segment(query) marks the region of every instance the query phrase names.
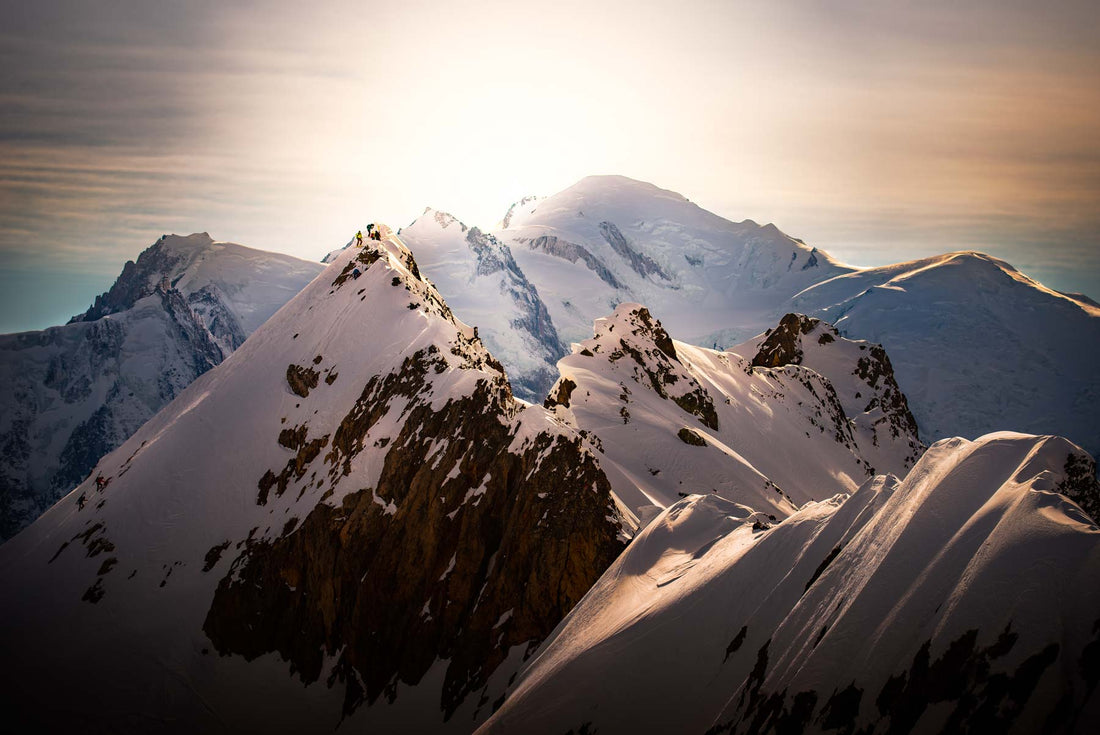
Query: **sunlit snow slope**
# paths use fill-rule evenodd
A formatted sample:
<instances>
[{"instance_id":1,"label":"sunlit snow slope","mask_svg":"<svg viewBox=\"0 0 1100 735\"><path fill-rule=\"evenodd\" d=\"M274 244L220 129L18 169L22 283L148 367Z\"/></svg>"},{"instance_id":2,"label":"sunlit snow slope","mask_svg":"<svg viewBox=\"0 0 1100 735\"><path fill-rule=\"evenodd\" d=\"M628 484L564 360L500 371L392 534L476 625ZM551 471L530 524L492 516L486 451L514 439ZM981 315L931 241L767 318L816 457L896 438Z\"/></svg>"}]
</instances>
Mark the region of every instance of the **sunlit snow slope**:
<instances>
[{"instance_id":1,"label":"sunlit snow slope","mask_svg":"<svg viewBox=\"0 0 1100 735\"><path fill-rule=\"evenodd\" d=\"M711 495L687 497L668 509L643 531L562 624L513 687L513 693L479 733L650 732L721 733L801 732L920 733L1093 733L1100 723L1100 585L1100 530L1062 491L1095 509L1100 499L1091 460L1066 440L1001 432L973 441L948 439L933 445L902 482L885 475L869 480L858 491L807 505L781 523L769 527L758 512Z\"/></svg>"},{"instance_id":2,"label":"sunlit snow slope","mask_svg":"<svg viewBox=\"0 0 1100 735\"><path fill-rule=\"evenodd\" d=\"M640 304L621 304L610 317L596 320L594 337L574 345L574 353L557 364L562 376L546 401L560 416L590 433L616 494L643 520L690 494L707 493L750 506L777 520L807 501L854 490L873 472L906 472L923 450L904 398L893 379L889 360L880 347L843 340L829 325L792 314L773 330L765 349L755 343L740 348L745 356L695 347L671 339L659 320Z\"/></svg>"}]
</instances>

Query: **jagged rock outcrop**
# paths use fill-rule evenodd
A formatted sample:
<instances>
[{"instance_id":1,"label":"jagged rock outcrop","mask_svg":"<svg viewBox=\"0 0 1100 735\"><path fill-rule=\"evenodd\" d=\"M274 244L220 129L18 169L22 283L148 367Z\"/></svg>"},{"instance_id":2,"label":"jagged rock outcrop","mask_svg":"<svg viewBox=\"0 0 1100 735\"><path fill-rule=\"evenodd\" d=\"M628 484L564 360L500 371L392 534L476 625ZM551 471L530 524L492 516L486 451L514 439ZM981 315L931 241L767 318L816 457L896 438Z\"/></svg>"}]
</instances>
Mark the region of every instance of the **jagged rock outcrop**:
<instances>
[{"instance_id":1,"label":"jagged rock outcrop","mask_svg":"<svg viewBox=\"0 0 1100 735\"><path fill-rule=\"evenodd\" d=\"M789 365L798 365L817 372L828 373L843 413L843 422L851 425L852 430L867 435L862 442L872 467L882 468L894 461L881 458L884 448L893 445L892 454L903 453L903 463L893 469L911 466L925 449L919 438L917 424L909 408L908 400L898 384L890 359L882 346L843 338L835 327L816 318L791 313L784 316L776 328L767 330L763 336L733 349L744 356L752 354L751 365L756 368L779 368Z\"/></svg>"},{"instance_id":2,"label":"jagged rock outcrop","mask_svg":"<svg viewBox=\"0 0 1100 735\"><path fill-rule=\"evenodd\" d=\"M643 277L654 275L659 276L667 281L671 279L653 259L634 248L614 223L605 221L598 224L599 230L611 248L626 261L634 272Z\"/></svg>"},{"instance_id":3,"label":"jagged rock outcrop","mask_svg":"<svg viewBox=\"0 0 1100 735\"><path fill-rule=\"evenodd\" d=\"M605 283L613 289L625 289L625 285L620 282L602 261L582 245L564 240L552 235L541 235L530 239L515 238L516 242L521 243L533 251L543 252L573 263L581 261Z\"/></svg>"},{"instance_id":4,"label":"jagged rock outcrop","mask_svg":"<svg viewBox=\"0 0 1100 735\"><path fill-rule=\"evenodd\" d=\"M526 196L511 205L507 211L500 224L500 229L505 229L509 228L517 211L522 209L528 205L538 201L540 197L532 195Z\"/></svg>"},{"instance_id":5,"label":"jagged rock outcrop","mask_svg":"<svg viewBox=\"0 0 1100 735\"><path fill-rule=\"evenodd\" d=\"M789 364L801 365L802 355L800 335L809 334L820 321L803 315L790 313L784 316L777 327L766 331L766 338L750 362L755 367L782 367Z\"/></svg>"},{"instance_id":6,"label":"jagged rock outcrop","mask_svg":"<svg viewBox=\"0 0 1100 735\"><path fill-rule=\"evenodd\" d=\"M501 272L507 275L507 292L516 308L516 314L510 322L512 328L530 335L545 348L548 354L557 358L564 356L568 351L559 338L549 313L535 288L527 279L516 263L509 249L493 236L484 233L475 227L466 232L466 240L477 259L477 275L486 276ZM531 382L533 387L542 385L542 380L525 376L525 382Z\"/></svg>"},{"instance_id":7,"label":"jagged rock outcrop","mask_svg":"<svg viewBox=\"0 0 1100 735\"><path fill-rule=\"evenodd\" d=\"M618 495L642 520L691 492L708 492L779 518L790 514L796 506L829 492L852 491L874 472L907 470L924 449L881 347L846 340L821 321L790 314L776 330L725 353L675 342L646 306L626 303L595 323L593 338L574 345L574 353L558 363L562 376L544 402L588 432ZM752 365L757 354L772 355L767 368Z\"/></svg>"}]
</instances>

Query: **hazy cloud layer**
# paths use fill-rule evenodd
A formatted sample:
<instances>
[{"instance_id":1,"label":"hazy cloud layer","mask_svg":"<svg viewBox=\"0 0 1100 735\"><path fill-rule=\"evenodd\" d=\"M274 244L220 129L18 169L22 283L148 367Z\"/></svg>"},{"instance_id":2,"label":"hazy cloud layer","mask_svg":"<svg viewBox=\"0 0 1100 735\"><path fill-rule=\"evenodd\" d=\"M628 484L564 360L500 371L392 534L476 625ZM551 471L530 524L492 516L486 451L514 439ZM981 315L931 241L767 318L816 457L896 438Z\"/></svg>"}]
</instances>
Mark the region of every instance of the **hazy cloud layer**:
<instances>
[{"instance_id":1,"label":"hazy cloud layer","mask_svg":"<svg viewBox=\"0 0 1100 735\"><path fill-rule=\"evenodd\" d=\"M870 265L957 249L981 249L1002 257L1051 286L1100 296L1100 9L1095 2L799 2L778 4L722 2L266 2L45 1L0 2L0 330L40 327L78 311L136 254L164 232L209 231L214 237L314 258L346 241L348 234L374 218L403 225L429 204L490 227L512 201L527 193L551 193L590 173L622 173L670 188L731 219L768 221L855 264Z\"/></svg>"}]
</instances>

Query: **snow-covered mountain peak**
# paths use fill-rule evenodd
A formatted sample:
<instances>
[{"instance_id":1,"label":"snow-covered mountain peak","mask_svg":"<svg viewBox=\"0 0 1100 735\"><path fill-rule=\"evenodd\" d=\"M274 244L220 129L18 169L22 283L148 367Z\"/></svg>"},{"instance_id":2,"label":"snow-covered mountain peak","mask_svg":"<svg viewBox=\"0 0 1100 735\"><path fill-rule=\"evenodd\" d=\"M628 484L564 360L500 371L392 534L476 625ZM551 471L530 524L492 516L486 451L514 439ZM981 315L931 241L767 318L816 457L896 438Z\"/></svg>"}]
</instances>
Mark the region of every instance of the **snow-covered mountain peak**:
<instances>
[{"instance_id":1,"label":"snow-covered mountain peak","mask_svg":"<svg viewBox=\"0 0 1100 735\"><path fill-rule=\"evenodd\" d=\"M1100 358L1100 309L1042 286L1007 263L984 253L963 251L838 275L807 288L790 301L792 309L832 321L842 333L881 343L888 350L925 438L934 439L952 435L975 436L1004 427L1022 428L1038 434L1061 434L1093 451L1100 449L1100 427L1086 407L1100 399L1100 376L1095 367Z\"/></svg>"},{"instance_id":2,"label":"snow-covered mountain peak","mask_svg":"<svg viewBox=\"0 0 1100 735\"><path fill-rule=\"evenodd\" d=\"M136 301L165 285L179 289L197 308L217 338L232 350L323 268L318 264L286 255L257 250L233 243L214 241L207 232L184 235L165 235L139 255L136 261L128 261L110 290L98 297L88 311L73 318L70 322L89 321L130 308Z\"/></svg>"},{"instance_id":3,"label":"snow-covered mountain peak","mask_svg":"<svg viewBox=\"0 0 1100 735\"><path fill-rule=\"evenodd\" d=\"M457 225L463 233L468 229L466 225L449 213L427 206L421 216L408 226L402 229L402 233L408 230L416 228L419 224L429 219L441 228L445 229L452 225Z\"/></svg>"},{"instance_id":4,"label":"snow-covered mountain peak","mask_svg":"<svg viewBox=\"0 0 1100 735\"><path fill-rule=\"evenodd\" d=\"M758 369L782 368L788 365L799 365L827 376L865 458L875 470L901 472L917 461L925 449L918 436L918 426L909 408L908 401L897 381L890 359L882 346L864 341L847 339L833 325L818 319L790 312L782 318L777 326L730 350Z\"/></svg>"},{"instance_id":5,"label":"snow-covered mountain peak","mask_svg":"<svg viewBox=\"0 0 1100 735\"><path fill-rule=\"evenodd\" d=\"M573 342L586 338L592 321L622 301L640 302L660 313L670 328L690 339L759 319L794 294L823 279L850 270L826 255L788 236L773 225L762 226L750 221L735 223L700 208L677 193L621 176L591 176L563 191L512 212L508 227L493 234L510 246L520 267L539 291L565 340ZM759 330L746 326L737 338L744 339Z\"/></svg>"},{"instance_id":6,"label":"snow-covered mountain peak","mask_svg":"<svg viewBox=\"0 0 1100 735\"><path fill-rule=\"evenodd\" d=\"M348 249L219 366L201 377L94 469L108 484L100 489L91 478L0 549L0 583L22 591L0 600L0 629L21 632L20 640L3 639L3 651L29 663L4 690L18 693L14 722L51 723L43 731L65 730L74 711L109 731L119 710L133 706L162 716L181 731L279 729L310 730L318 723L354 719L356 728L466 731L486 716L508 679L621 550L636 526L630 513L616 506L606 477L576 428L544 408L515 401L501 367L469 326L456 318L402 242L383 225L381 240ZM69 710L45 708L46 679L73 683ZM52 652L35 657L27 647L49 635Z\"/></svg>"},{"instance_id":7,"label":"snow-covered mountain peak","mask_svg":"<svg viewBox=\"0 0 1100 735\"><path fill-rule=\"evenodd\" d=\"M596 319L593 326L593 338L582 345L573 345L573 352L610 345L617 343L623 346L629 341L634 345L650 343L672 360L676 359L675 346L660 321L655 319L646 307L637 303L625 302L618 305L610 316Z\"/></svg>"},{"instance_id":8,"label":"snow-covered mountain peak","mask_svg":"<svg viewBox=\"0 0 1100 735\"><path fill-rule=\"evenodd\" d=\"M502 230L507 229L511 224L517 210L521 211L525 209L531 210L536 202L544 197L533 195L523 197L511 205L501 220L497 225L496 230Z\"/></svg>"},{"instance_id":9,"label":"snow-covered mountain peak","mask_svg":"<svg viewBox=\"0 0 1100 735\"><path fill-rule=\"evenodd\" d=\"M544 403L590 434L616 494L644 523L659 510L692 493L713 494L781 519L807 501L853 490L875 471L904 473L924 449L882 347L843 340L829 324L791 314L773 333L793 327L800 336L804 325L812 343L799 350L807 359L779 361L772 367L755 367L752 362L760 344L748 343L726 353L676 342L647 308L635 303L622 303L608 316L594 321L592 338L573 345L573 353L557 363L561 376Z\"/></svg>"},{"instance_id":10,"label":"snow-covered mountain peak","mask_svg":"<svg viewBox=\"0 0 1100 735\"><path fill-rule=\"evenodd\" d=\"M0 459L0 538L9 537L84 479L100 457L117 446L197 377L230 355L260 325L323 269L321 265L291 257L215 241L205 232L187 236L165 235L126 265L109 291L98 296L89 310L65 325L37 332L0 336Z\"/></svg>"}]
</instances>

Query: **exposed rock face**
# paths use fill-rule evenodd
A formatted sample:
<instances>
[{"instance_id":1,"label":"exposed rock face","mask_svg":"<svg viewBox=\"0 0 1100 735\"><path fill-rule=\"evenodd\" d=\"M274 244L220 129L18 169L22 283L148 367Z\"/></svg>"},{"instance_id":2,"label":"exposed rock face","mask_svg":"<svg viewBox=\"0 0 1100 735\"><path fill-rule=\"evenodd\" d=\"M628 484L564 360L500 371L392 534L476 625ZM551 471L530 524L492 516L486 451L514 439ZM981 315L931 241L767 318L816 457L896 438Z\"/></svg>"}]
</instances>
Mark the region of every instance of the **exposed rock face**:
<instances>
[{"instance_id":1,"label":"exposed rock face","mask_svg":"<svg viewBox=\"0 0 1100 735\"><path fill-rule=\"evenodd\" d=\"M706 441L694 431L685 427L680 429L677 435L680 440L687 444L695 446L704 447L706 446Z\"/></svg>"},{"instance_id":2,"label":"exposed rock face","mask_svg":"<svg viewBox=\"0 0 1100 735\"><path fill-rule=\"evenodd\" d=\"M1067 454L1064 470L1064 480L1057 486L1057 491L1065 495L1078 504L1085 512L1089 514L1095 523L1100 517L1100 483L1097 479L1097 465L1093 458L1083 453L1071 452Z\"/></svg>"},{"instance_id":3,"label":"exposed rock face","mask_svg":"<svg viewBox=\"0 0 1100 735\"><path fill-rule=\"evenodd\" d=\"M247 333L234 313L222 300L214 286L206 286L186 296L187 301L193 312L198 316L220 348L224 356L228 356L242 344L247 337Z\"/></svg>"},{"instance_id":4,"label":"exposed rock face","mask_svg":"<svg viewBox=\"0 0 1100 735\"><path fill-rule=\"evenodd\" d=\"M69 323L95 321L107 315L117 313L132 308L138 300L153 293L165 275L173 273L185 259L185 254L165 247L165 239L163 236L157 243L143 251L136 261L127 261L124 266L122 272L108 291L96 297L92 306L84 313L73 317Z\"/></svg>"},{"instance_id":5,"label":"exposed rock face","mask_svg":"<svg viewBox=\"0 0 1100 735\"><path fill-rule=\"evenodd\" d=\"M552 408L558 404L568 409L570 405L569 401L573 391L577 387L575 382L571 378L563 377L556 385L556 392L548 395L544 403L544 407L548 408Z\"/></svg>"},{"instance_id":6,"label":"exposed rock face","mask_svg":"<svg viewBox=\"0 0 1100 735\"><path fill-rule=\"evenodd\" d=\"M477 275L484 276L503 271L505 275L504 287L517 310L510 324L513 329L527 334L544 349L549 358L555 361L569 352L561 341L548 310L536 290L516 263L509 248L491 235L487 235L475 227L469 229L466 235L466 242L477 257ZM522 375L519 381L528 393L540 394L556 377L556 373L548 371Z\"/></svg>"},{"instance_id":7,"label":"exposed rock face","mask_svg":"<svg viewBox=\"0 0 1100 735\"><path fill-rule=\"evenodd\" d=\"M889 444L906 445L905 467L911 466L918 459L924 448L919 439L917 423L910 410L906 397L898 385L890 359L881 345L856 342L859 352L855 353L852 341L844 341L835 327L818 319L790 312L783 317L777 327L766 332L751 361L753 367L777 368L789 365L800 365L819 372L830 372L830 379L836 389L836 398L842 408L843 421L868 434L871 446L876 448ZM840 365L851 368L851 378L836 374ZM846 353L856 354L854 365Z\"/></svg>"},{"instance_id":8,"label":"exposed rock face","mask_svg":"<svg viewBox=\"0 0 1100 735\"><path fill-rule=\"evenodd\" d=\"M500 224L501 229L506 229L510 226L517 209L521 209L530 204L537 201L540 197L531 195L533 196L526 196L511 205L502 220Z\"/></svg>"},{"instance_id":9,"label":"exposed rock face","mask_svg":"<svg viewBox=\"0 0 1100 735\"><path fill-rule=\"evenodd\" d=\"M780 367L790 364L802 364L802 353L800 336L810 333L820 320L798 314L789 313L783 317L776 329L768 330L766 339L750 363L755 367Z\"/></svg>"},{"instance_id":10,"label":"exposed rock face","mask_svg":"<svg viewBox=\"0 0 1100 735\"><path fill-rule=\"evenodd\" d=\"M625 534L603 473L578 436L527 430L499 365L475 342L458 334L452 344L431 345L406 357L396 371L370 378L333 433L310 438L310 426L282 429L277 443L296 453L278 474L269 470L260 480L258 502L264 504L311 472L329 496L352 472L352 464L367 448L388 447L377 483L345 495L338 506L321 503L273 540L249 540L218 586L203 628L219 652L252 659L275 650L307 684L321 679L325 657L337 657L325 683L345 687L344 714L397 694L397 684L416 685L436 661L448 660L441 698L444 718L479 691L478 712L490 714L484 691L489 678L515 645L530 654L623 549ZM468 394L449 397L441 406L433 406L433 379L455 369L490 371L494 375L479 378ZM372 429L397 415L400 423L395 436L375 439ZM385 267L368 250L353 262L364 268ZM433 289L420 283L412 291L427 302Z\"/></svg>"},{"instance_id":11,"label":"exposed rock face","mask_svg":"<svg viewBox=\"0 0 1100 735\"><path fill-rule=\"evenodd\" d=\"M655 392L663 398L671 399L686 412L695 416L706 426L712 429L718 429L718 420L711 397L695 378L677 359L675 347L660 322L653 318L646 307L638 307L630 312L623 334L619 337L619 347L607 357L613 363L627 355L635 363L634 372L639 379L644 377ZM597 339L601 336L597 330Z\"/></svg>"},{"instance_id":12,"label":"exposed rock face","mask_svg":"<svg viewBox=\"0 0 1100 735\"><path fill-rule=\"evenodd\" d=\"M877 408L882 410L890 435L895 438L906 436L917 437L918 428L916 422L909 409L907 399L898 386L890 360L882 346L873 344L868 351L868 356L860 358L854 373L870 388L869 400L863 412L870 412ZM919 447L915 447L911 460L915 462L919 455Z\"/></svg>"},{"instance_id":13,"label":"exposed rock face","mask_svg":"<svg viewBox=\"0 0 1100 735\"><path fill-rule=\"evenodd\" d=\"M603 281L613 289L626 289L624 285L620 283L602 261L591 253L588 249L581 245L564 240L552 235L543 235L529 240L517 239L516 242L525 242L530 249L544 252L574 263L580 260Z\"/></svg>"},{"instance_id":14,"label":"exposed rock face","mask_svg":"<svg viewBox=\"0 0 1100 735\"><path fill-rule=\"evenodd\" d=\"M304 367L296 364L292 364L287 367L286 376L287 382L293 392L297 395L303 397L308 397L310 390L317 387L320 375L318 372L309 367Z\"/></svg>"},{"instance_id":15,"label":"exposed rock face","mask_svg":"<svg viewBox=\"0 0 1100 735\"><path fill-rule=\"evenodd\" d=\"M656 275L666 280L672 280L653 259L637 250L633 247L615 224L611 222L604 221L599 224L599 230L612 249L622 257L639 276L646 277L652 275Z\"/></svg>"}]
</instances>

